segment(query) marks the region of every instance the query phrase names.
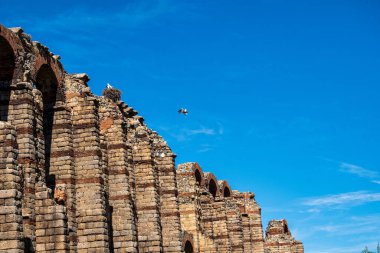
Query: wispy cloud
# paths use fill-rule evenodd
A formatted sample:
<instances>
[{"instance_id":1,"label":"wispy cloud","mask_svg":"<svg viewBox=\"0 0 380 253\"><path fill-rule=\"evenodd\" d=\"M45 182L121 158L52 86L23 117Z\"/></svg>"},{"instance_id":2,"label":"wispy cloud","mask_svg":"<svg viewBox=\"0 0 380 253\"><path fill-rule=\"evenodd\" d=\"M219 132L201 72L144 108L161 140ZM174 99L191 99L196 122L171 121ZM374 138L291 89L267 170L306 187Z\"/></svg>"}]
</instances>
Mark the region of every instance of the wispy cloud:
<instances>
[{"instance_id":1,"label":"wispy cloud","mask_svg":"<svg viewBox=\"0 0 380 253\"><path fill-rule=\"evenodd\" d=\"M202 126L198 129L195 129L189 130L189 135L195 135L199 134L210 135L215 135L216 133L215 129L209 128Z\"/></svg>"},{"instance_id":2,"label":"wispy cloud","mask_svg":"<svg viewBox=\"0 0 380 253\"><path fill-rule=\"evenodd\" d=\"M380 184L380 180L373 180L372 182L376 184Z\"/></svg>"},{"instance_id":3,"label":"wispy cloud","mask_svg":"<svg viewBox=\"0 0 380 253\"><path fill-rule=\"evenodd\" d=\"M192 128L188 127L171 126L171 127L160 126L160 130L166 132L177 141L180 142L188 141L197 136L205 136L203 137L210 136L208 137L215 136L220 136L224 134L224 130L222 125L218 123L218 126L212 127L205 126L203 125L193 126ZM199 152L206 152L212 149L211 147L203 145L198 151Z\"/></svg>"},{"instance_id":4,"label":"wispy cloud","mask_svg":"<svg viewBox=\"0 0 380 253\"><path fill-rule=\"evenodd\" d=\"M380 202L380 193L374 193L366 191L357 191L355 192L351 192L325 196L312 198L306 200L303 204L307 206L323 208L323 207L336 208L345 208L351 206L355 206L360 205L371 202Z\"/></svg>"},{"instance_id":5,"label":"wispy cloud","mask_svg":"<svg viewBox=\"0 0 380 253\"><path fill-rule=\"evenodd\" d=\"M207 144L203 144L197 151L199 153L203 153L213 150L214 147L211 145Z\"/></svg>"},{"instance_id":6,"label":"wispy cloud","mask_svg":"<svg viewBox=\"0 0 380 253\"><path fill-rule=\"evenodd\" d=\"M369 178L371 179L376 178L380 175L379 174L378 172L363 168L363 167L357 165L346 163L341 163L340 166L340 170L341 172L353 174L363 178Z\"/></svg>"}]
</instances>

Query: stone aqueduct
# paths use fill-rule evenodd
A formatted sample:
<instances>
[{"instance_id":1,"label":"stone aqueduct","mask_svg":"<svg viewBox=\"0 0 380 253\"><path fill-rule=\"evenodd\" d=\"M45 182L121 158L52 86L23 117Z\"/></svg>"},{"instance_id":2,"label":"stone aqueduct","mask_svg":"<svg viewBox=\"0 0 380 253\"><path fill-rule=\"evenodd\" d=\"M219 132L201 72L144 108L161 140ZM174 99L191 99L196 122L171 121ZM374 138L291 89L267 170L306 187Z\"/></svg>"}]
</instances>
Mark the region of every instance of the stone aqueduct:
<instances>
[{"instance_id":1,"label":"stone aqueduct","mask_svg":"<svg viewBox=\"0 0 380 253\"><path fill-rule=\"evenodd\" d=\"M204 172L197 163L184 163L175 168L175 156L165 141L156 132L149 129L135 110L123 102L93 95L87 84L89 77L84 74L69 74L64 71L58 57L49 52L48 48L33 40L19 28L8 29L0 25L0 252L200 252L303 253L303 245L292 237L285 220L274 220L269 223L265 238L263 233L260 208L253 193L242 193L231 189L227 181L217 179L214 174Z\"/></svg>"}]
</instances>

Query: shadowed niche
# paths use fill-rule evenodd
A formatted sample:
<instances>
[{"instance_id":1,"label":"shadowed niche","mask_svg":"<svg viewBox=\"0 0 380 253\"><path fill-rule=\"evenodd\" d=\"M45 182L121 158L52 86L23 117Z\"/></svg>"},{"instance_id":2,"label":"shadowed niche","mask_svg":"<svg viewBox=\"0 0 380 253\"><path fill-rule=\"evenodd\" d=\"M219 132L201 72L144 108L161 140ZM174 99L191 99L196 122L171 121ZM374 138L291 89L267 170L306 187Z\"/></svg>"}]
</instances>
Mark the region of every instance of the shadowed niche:
<instances>
[{"instance_id":1,"label":"shadowed niche","mask_svg":"<svg viewBox=\"0 0 380 253\"><path fill-rule=\"evenodd\" d=\"M36 81L36 88L41 91L42 95L43 103L43 132L45 144L45 171L49 187L55 187L51 184L49 176L50 164L50 159L52 136L52 132L54 117L54 108L56 101L58 82L56 77L51 67L47 65L43 65L39 70L37 74Z\"/></svg>"},{"instance_id":2,"label":"shadowed niche","mask_svg":"<svg viewBox=\"0 0 380 253\"><path fill-rule=\"evenodd\" d=\"M231 195L230 189L227 187L225 187L224 190L224 195L223 193L224 197L230 197Z\"/></svg>"},{"instance_id":3,"label":"shadowed niche","mask_svg":"<svg viewBox=\"0 0 380 253\"><path fill-rule=\"evenodd\" d=\"M193 253L193 247L190 241L186 241L184 251L186 253Z\"/></svg>"},{"instance_id":4,"label":"shadowed niche","mask_svg":"<svg viewBox=\"0 0 380 253\"><path fill-rule=\"evenodd\" d=\"M6 39L0 36L0 121L8 121L8 113L10 97L10 85L13 78L15 67L15 56L12 48Z\"/></svg>"},{"instance_id":5,"label":"shadowed niche","mask_svg":"<svg viewBox=\"0 0 380 253\"><path fill-rule=\"evenodd\" d=\"M202 179L202 177L198 169L196 169L195 172L195 176L196 182L199 184L197 185L201 185Z\"/></svg>"},{"instance_id":6,"label":"shadowed niche","mask_svg":"<svg viewBox=\"0 0 380 253\"><path fill-rule=\"evenodd\" d=\"M216 197L217 189L216 183L212 178L209 182L209 192L213 195L214 199Z\"/></svg>"}]
</instances>

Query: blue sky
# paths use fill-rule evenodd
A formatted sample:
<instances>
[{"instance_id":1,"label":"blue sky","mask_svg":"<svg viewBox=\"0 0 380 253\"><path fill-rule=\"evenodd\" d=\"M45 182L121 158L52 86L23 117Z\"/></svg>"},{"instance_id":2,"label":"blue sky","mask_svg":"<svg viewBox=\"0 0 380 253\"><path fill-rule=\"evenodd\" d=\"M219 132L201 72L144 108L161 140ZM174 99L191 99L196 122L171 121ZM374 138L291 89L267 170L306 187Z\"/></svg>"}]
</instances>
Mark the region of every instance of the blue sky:
<instances>
[{"instance_id":1,"label":"blue sky","mask_svg":"<svg viewBox=\"0 0 380 253\"><path fill-rule=\"evenodd\" d=\"M234 189L254 192L263 209L264 227L269 219L286 217L294 235L305 244L306 253L359 253L367 244L373 251L380 237L380 163L379 159L380 99L380 2L376 0L324 0L184 1L157 0L147 1L60 1L15 1L1 0L0 23L8 27L21 26L37 40L48 46L55 53L61 55L66 71L73 73L87 72L91 76L90 87L99 95L107 82L122 90L124 101L134 107L145 117L148 124L166 138L178 157L177 162L198 161L205 171L213 171L219 179L227 179ZM187 118L176 114L179 107L186 107L191 112Z\"/></svg>"}]
</instances>

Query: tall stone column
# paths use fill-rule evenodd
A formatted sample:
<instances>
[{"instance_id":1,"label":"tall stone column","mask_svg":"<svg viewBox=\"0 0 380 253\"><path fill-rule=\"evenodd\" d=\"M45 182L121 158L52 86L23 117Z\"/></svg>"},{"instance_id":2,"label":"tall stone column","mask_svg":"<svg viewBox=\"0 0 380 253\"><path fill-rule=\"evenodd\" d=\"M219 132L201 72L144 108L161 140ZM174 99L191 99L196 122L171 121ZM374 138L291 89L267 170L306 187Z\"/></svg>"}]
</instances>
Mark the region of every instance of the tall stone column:
<instances>
[{"instance_id":1,"label":"tall stone column","mask_svg":"<svg viewBox=\"0 0 380 253\"><path fill-rule=\"evenodd\" d=\"M179 202L180 218L182 229L193 236L193 246L194 252L200 252L201 246L205 244L204 238L201 238L201 225L200 221L201 215L199 194L201 190L200 189L203 185L203 173L199 173L200 177L200 182L197 182L194 171L195 163L187 163L178 165L177 174L177 178L178 196Z\"/></svg>"},{"instance_id":2,"label":"tall stone column","mask_svg":"<svg viewBox=\"0 0 380 253\"><path fill-rule=\"evenodd\" d=\"M160 201L158 191L158 178L157 171L155 170L152 158L152 153L148 130L145 125L141 125L136 128L135 138L133 146L133 159L136 189L135 187L136 200L135 204L136 204L138 240L139 252L148 252L152 253L157 252L162 252L162 239L159 209L159 205Z\"/></svg>"},{"instance_id":3,"label":"tall stone column","mask_svg":"<svg viewBox=\"0 0 380 253\"><path fill-rule=\"evenodd\" d=\"M18 149L18 163L23 173L22 177L24 180L22 184L23 194L22 202L23 230L25 241L25 247L31 249L35 248L35 185L37 180L41 179L44 171L44 146L42 128L42 123L38 121L38 115L41 111L42 105L38 105L39 101L38 91L33 89L32 84L26 82L11 84L11 94L10 98L8 120L12 125L16 126Z\"/></svg>"},{"instance_id":4,"label":"tall stone column","mask_svg":"<svg viewBox=\"0 0 380 253\"><path fill-rule=\"evenodd\" d=\"M43 182L38 182L36 185L36 201L35 199L36 207L36 252L47 253L47 252L54 253L52 252L69 253L69 237L67 220L66 207L55 202L53 198L51 189L47 188Z\"/></svg>"},{"instance_id":5,"label":"tall stone column","mask_svg":"<svg viewBox=\"0 0 380 253\"><path fill-rule=\"evenodd\" d=\"M178 192L176 180L175 161L174 162L175 156L164 140L155 133L152 134L153 144L153 149L154 163L159 176L160 203L161 226L162 230L163 252L180 252L182 244L181 235L181 228L178 201Z\"/></svg>"},{"instance_id":6,"label":"tall stone column","mask_svg":"<svg viewBox=\"0 0 380 253\"><path fill-rule=\"evenodd\" d=\"M221 252L229 253L232 251L231 248L231 244L229 235L228 222L228 221L225 203L224 199L220 198L221 197L217 198L213 204L215 212L215 217L213 222L214 238L219 248L219 252L223 253Z\"/></svg>"},{"instance_id":7,"label":"tall stone column","mask_svg":"<svg viewBox=\"0 0 380 253\"><path fill-rule=\"evenodd\" d=\"M250 220L247 214L243 213L242 212L242 217L243 235L243 239L244 253L253 253L253 246L252 242L251 233Z\"/></svg>"},{"instance_id":8,"label":"tall stone column","mask_svg":"<svg viewBox=\"0 0 380 253\"><path fill-rule=\"evenodd\" d=\"M226 201L227 223L229 234L231 245L231 252L236 253L243 253L244 251L243 238L243 234L242 219L241 214L239 208L234 202L233 198L228 198L224 201Z\"/></svg>"},{"instance_id":9,"label":"tall stone column","mask_svg":"<svg viewBox=\"0 0 380 253\"><path fill-rule=\"evenodd\" d=\"M61 102L54 107L54 119L52 129L52 137L50 159L49 174L47 177L47 183L55 192L56 197L59 197L59 204L64 205L67 211L67 218L68 232L70 243L70 251L75 252L76 250L76 229L77 231L76 216L75 176L74 163L74 155L72 135L71 109Z\"/></svg>"},{"instance_id":10,"label":"tall stone column","mask_svg":"<svg viewBox=\"0 0 380 253\"><path fill-rule=\"evenodd\" d=\"M112 227L113 244L114 252L137 252L137 245L136 224L133 216L132 201L130 190L128 164L128 155L126 143L126 120L112 101L101 98L100 115L100 134L104 136L105 148L107 152L107 159L109 203L111 213L109 214L111 219Z\"/></svg>"},{"instance_id":11,"label":"tall stone column","mask_svg":"<svg viewBox=\"0 0 380 253\"><path fill-rule=\"evenodd\" d=\"M252 245L253 251L253 252L258 253L264 253L264 241L262 223L261 213L261 209L260 207L255 200L254 195L253 193L246 193L245 195L246 209L246 213L247 213L250 220L251 238L253 246Z\"/></svg>"},{"instance_id":12,"label":"tall stone column","mask_svg":"<svg viewBox=\"0 0 380 253\"><path fill-rule=\"evenodd\" d=\"M15 127L9 123L0 121L0 200L0 252L15 252L20 253L24 252L23 233L21 201L22 191L21 179L23 175L20 167L17 166L17 148Z\"/></svg>"},{"instance_id":13,"label":"tall stone column","mask_svg":"<svg viewBox=\"0 0 380 253\"><path fill-rule=\"evenodd\" d=\"M86 82L89 80L87 76L83 74L66 76L65 83L67 90L68 106L72 108L72 119L74 159L74 164L76 179L76 211L77 233L77 248L78 252L109 252L108 231L106 208L104 181L105 176L101 162L101 155L99 132L98 103L96 99L90 92Z\"/></svg>"}]
</instances>

